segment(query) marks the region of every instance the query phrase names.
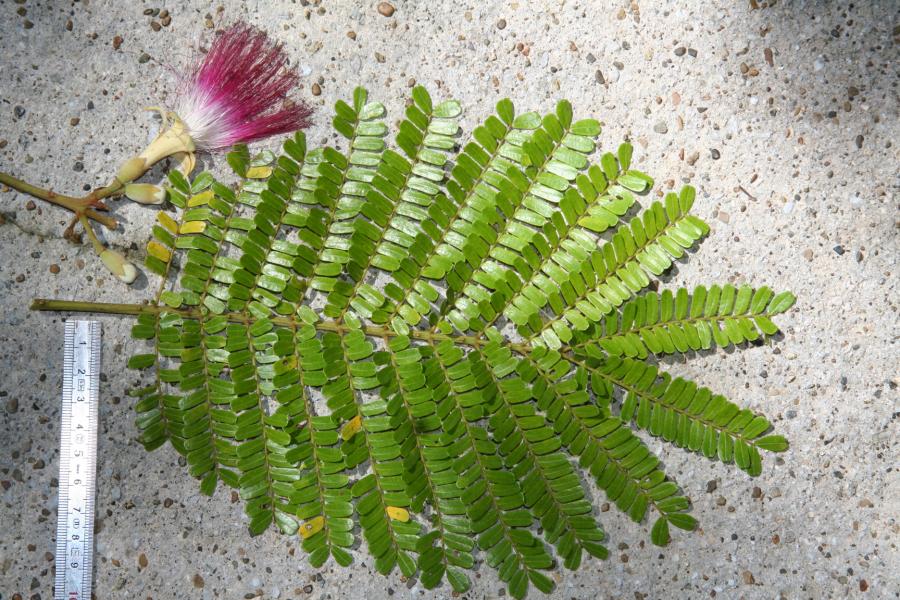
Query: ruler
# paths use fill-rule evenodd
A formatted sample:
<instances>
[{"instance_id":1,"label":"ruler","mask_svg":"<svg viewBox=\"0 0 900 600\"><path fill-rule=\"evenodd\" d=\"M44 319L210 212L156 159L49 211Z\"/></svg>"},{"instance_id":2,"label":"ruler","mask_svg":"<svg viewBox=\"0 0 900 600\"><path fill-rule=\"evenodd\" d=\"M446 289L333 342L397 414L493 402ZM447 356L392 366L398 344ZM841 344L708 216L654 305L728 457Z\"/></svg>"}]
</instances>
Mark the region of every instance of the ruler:
<instances>
[{"instance_id":1,"label":"ruler","mask_svg":"<svg viewBox=\"0 0 900 600\"><path fill-rule=\"evenodd\" d=\"M95 489L99 384L101 349L101 326L100 322L68 320L65 324L63 394L62 401L59 491L56 558L55 600L91 600Z\"/></svg>"}]
</instances>

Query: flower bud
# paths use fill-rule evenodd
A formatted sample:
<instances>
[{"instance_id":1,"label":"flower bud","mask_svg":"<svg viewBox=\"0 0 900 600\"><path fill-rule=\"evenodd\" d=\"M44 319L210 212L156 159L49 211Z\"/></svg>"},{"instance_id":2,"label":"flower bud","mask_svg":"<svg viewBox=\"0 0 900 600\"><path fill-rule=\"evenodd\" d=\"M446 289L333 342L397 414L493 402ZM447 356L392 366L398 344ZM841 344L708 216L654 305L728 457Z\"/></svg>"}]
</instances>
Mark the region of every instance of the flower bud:
<instances>
[{"instance_id":1,"label":"flower bud","mask_svg":"<svg viewBox=\"0 0 900 600\"><path fill-rule=\"evenodd\" d=\"M106 249L101 252L100 257L103 262L110 271L120 280L127 284L131 284L136 278L137 274L137 270L133 264L128 261L122 254L110 249Z\"/></svg>"},{"instance_id":2,"label":"flower bud","mask_svg":"<svg viewBox=\"0 0 900 600\"><path fill-rule=\"evenodd\" d=\"M124 193L129 199L142 204L162 204L166 197L166 190L159 186L151 184L131 183L126 185Z\"/></svg>"}]
</instances>

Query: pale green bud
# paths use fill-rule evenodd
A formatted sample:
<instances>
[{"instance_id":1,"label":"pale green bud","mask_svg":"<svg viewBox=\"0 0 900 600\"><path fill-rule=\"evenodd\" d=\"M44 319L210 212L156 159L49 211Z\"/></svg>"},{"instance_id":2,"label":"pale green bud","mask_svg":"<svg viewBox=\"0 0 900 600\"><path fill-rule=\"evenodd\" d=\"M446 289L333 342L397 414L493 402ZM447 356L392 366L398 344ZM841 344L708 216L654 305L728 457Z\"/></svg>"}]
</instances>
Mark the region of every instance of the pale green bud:
<instances>
[{"instance_id":1,"label":"pale green bud","mask_svg":"<svg viewBox=\"0 0 900 600\"><path fill-rule=\"evenodd\" d=\"M130 183L125 186L125 194L129 199L142 204L150 204L154 205L163 203L166 197L166 190L159 186L151 184L135 183Z\"/></svg>"},{"instance_id":2,"label":"pale green bud","mask_svg":"<svg viewBox=\"0 0 900 600\"><path fill-rule=\"evenodd\" d=\"M106 249L101 252L100 257L103 262L109 270L120 280L127 284L131 284L136 278L137 274L137 270L133 264L128 261L122 254L110 249Z\"/></svg>"}]
</instances>

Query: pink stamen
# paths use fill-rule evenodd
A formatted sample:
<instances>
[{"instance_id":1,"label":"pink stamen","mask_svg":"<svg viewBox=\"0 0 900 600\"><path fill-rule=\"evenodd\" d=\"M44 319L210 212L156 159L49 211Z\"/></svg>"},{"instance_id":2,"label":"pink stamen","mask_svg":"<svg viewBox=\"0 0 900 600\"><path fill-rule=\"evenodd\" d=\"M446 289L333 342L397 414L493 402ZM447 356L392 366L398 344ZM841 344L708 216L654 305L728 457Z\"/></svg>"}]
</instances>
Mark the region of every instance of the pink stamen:
<instances>
[{"instance_id":1,"label":"pink stamen","mask_svg":"<svg viewBox=\"0 0 900 600\"><path fill-rule=\"evenodd\" d=\"M208 52L187 77L178 99L176 112L184 122L192 139L199 148L210 150L227 148L237 143L246 143L308 127L312 110L303 103L289 101L289 95L297 86L299 77L295 70L290 68L282 45L273 41L262 31L245 23L240 22L231 26L215 39Z\"/></svg>"}]
</instances>

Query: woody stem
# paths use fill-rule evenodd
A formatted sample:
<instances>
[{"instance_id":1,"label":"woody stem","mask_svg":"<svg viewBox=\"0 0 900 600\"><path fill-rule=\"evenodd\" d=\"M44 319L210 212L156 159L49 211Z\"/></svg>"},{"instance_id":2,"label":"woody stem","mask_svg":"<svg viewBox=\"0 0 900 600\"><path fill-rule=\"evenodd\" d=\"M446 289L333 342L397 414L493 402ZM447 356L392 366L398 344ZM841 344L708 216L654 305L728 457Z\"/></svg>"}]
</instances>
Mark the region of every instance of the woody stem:
<instances>
[{"instance_id":1,"label":"woody stem","mask_svg":"<svg viewBox=\"0 0 900 600\"><path fill-rule=\"evenodd\" d=\"M78 215L83 215L101 224L110 229L115 229L118 225L114 218L102 214L90 208L91 204L102 198L110 195L116 191L107 187L99 190L83 198L77 198L57 193L53 191L35 186L0 171L0 183L4 184L21 192L67 209ZM97 192L104 192L99 196Z\"/></svg>"}]
</instances>

